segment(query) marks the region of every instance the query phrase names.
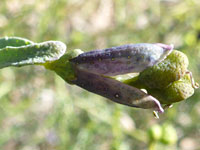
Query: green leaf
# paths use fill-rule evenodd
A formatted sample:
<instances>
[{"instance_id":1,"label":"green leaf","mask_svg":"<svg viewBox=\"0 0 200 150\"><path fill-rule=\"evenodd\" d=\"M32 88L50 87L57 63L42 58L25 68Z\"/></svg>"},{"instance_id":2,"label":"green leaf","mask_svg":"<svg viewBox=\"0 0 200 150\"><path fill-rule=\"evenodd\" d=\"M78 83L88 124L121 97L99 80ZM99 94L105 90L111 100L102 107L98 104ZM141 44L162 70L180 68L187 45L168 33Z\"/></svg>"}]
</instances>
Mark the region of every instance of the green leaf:
<instances>
[{"instance_id":1,"label":"green leaf","mask_svg":"<svg viewBox=\"0 0 200 150\"><path fill-rule=\"evenodd\" d=\"M49 41L41 43L34 43L28 40L21 38L13 37L7 38L8 37L0 39L0 69L5 67L12 66L20 67L21 66L35 64L43 64L45 63L54 61L60 58L65 53L66 49L66 45L63 43L59 41Z\"/></svg>"},{"instance_id":2,"label":"green leaf","mask_svg":"<svg viewBox=\"0 0 200 150\"><path fill-rule=\"evenodd\" d=\"M28 45L33 44L35 43L27 39L19 37L3 37L5 38L0 38L0 49L7 47L7 46L18 47Z\"/></svg>"}]
</instances>

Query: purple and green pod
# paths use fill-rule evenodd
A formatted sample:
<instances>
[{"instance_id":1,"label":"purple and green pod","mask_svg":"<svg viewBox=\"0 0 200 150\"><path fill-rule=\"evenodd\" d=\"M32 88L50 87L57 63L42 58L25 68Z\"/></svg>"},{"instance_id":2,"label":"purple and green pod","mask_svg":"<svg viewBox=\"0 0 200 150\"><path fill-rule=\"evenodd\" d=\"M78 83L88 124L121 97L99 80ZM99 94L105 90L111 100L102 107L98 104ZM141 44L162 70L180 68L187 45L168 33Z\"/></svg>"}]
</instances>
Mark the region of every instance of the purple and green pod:
<instances>
[{"instance_id":1,"label":"purple and green pod","mask_svg":"<svg viewBox=\"0 0 200 150\"><path fill-rule=\"evenodd\" d=\"M170 54L173 49L173 46L158 43L156 44L140 43L142 44L130 44L114 47L101 50L96 50L84 53L79 55L79 56L72 59L71 60L77 67L87 71L89 71L96 74L100 74L110 76L125 74L127 73L140 72L151 66L152 66L158 63L163 60L166 56Z\"/></svg>"},{"instance_id":2,"label":"purple and green pod","mask_svg":"<svg viewBox=\"0 0 200 150\"><path fill-rule=\"evenodd\" d=\"M147 94L141 90L132 86L130 86L121 82L106 76L122 74L133 72L140 72L147 68L156 64L166 58L166 56L170 54L173 49L173 46L166 45L162 44L152 44L143 43L139 44L131 44L100 50L96 50L80 54L80 55L70 60L75 68L75 73L76 79L71 82L91 92L98 94L111 100L118 103L134 107L149 109L151 108L160 112L164 111L161 106L158 100L150 95Z\"/></svg>"}]
</instances>

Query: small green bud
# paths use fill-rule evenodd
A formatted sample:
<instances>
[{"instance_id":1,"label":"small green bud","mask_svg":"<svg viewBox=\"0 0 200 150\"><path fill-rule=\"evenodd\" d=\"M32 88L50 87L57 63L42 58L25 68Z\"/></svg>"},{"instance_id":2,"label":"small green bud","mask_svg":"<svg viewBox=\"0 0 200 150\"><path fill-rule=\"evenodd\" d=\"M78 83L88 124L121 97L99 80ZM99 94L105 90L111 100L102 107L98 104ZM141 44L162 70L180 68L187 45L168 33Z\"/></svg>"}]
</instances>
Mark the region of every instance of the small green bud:
<instances>
[{"instance_id":1,"label":"small green bud","mask_svg":"<svg viewBox=\"0 0 200 150\"><path fill-rule=\"evenodd\" d=\"M151 127L148 131L149 139L151 141L157 141L161 139L162 135L162 129L160 125L156 124L152 126Z\"/></svg>"},{"instance_id":2,"label":"small green bud","mask_svg":"<svg viewBox=\"0 0 200 150\"><path fill-rule=\"evenodd\" d=\"M164 124L162 128L162 135L161 142L164 144L168 145L172 145L176 143L178 138L177 135L175 128L170 124L166 123L168 124Z\"/></svg>"}]
</instances>

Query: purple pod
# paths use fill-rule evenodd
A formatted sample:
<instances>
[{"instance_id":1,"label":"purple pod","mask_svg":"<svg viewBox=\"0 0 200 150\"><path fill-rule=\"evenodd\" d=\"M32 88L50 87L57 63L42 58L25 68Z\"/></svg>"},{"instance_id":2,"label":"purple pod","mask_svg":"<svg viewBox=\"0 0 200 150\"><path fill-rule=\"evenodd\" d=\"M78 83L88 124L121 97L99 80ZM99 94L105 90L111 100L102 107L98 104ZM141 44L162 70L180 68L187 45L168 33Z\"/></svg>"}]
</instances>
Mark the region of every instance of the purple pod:
<instances>
[{"instance_id":1,"label":"purple pod","mask_svg":"<svg viewBox=\"0 0 200 150\"><path fill-rule=\"evenodd\" d=\"M78 68L95 73L96 74L101 74L110 76L136 72L140 72L147 68L148 67L152 66L161 61L173 50L173 46L159 43L155 44L142 43L140 44L131 44L114 47L101 50L96 50L88 52L86 52L70 60L78 67Z\"/></svg>"},{"instance_id":2,"label":"purple pod","mask_svg":"<svg viewBox=\"0 0 200 150\"><path fill-rule=\"evenodd\" d=\"M89 91L97 94L107 98L113 101L121 104L139 108L148 109L152 109L162 113L164 111L160 104L160 102L155 98L136 88L123 83L108 77L106 77L83 70L79 68L75 68L76 76L76 80L73 81L73 83Z\"/></svg>"}]
</instances>

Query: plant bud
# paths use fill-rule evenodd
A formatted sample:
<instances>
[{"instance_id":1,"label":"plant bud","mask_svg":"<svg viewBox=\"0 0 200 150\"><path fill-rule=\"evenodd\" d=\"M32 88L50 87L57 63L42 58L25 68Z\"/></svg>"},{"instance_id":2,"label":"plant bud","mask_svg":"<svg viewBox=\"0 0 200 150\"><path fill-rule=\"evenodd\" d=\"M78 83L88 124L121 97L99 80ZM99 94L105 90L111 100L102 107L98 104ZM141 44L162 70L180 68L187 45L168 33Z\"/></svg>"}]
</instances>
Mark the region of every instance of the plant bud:
<instances>
[{"instance_id":1,"label":"plant bud","mask_svg":"<svg viewBox=\"0 0 200 150\"><path fill-rule=\"evenodd\" d=\"M170 104L184 100L188 98L193 95L194 91L194 89L191 82L190 76L189 74L185 74L183 78L182 78L177 81L175 81L172 83L167 87L163 89L149 89L147 90L149 94L153 96L158 99L161 103L162 104Z\"/></svg>"},{"instance_id":2,"label":"plant bud","mask_svg":"<svg viewBox=\"0 0 200 150\"><path fill-rule=\"evenodd\" d=\"M185 75L185 73L187 70L188 64L189 64L187 56L183 53L179 51L175 50L171 52L171 54L167 56L167 58L158 64L148 68L139 74L139 83L143 84L144 85L148 88L157 89L162 89L166 87L171 83L178 80Z\"/></svg>"},{"instance_id":3,"label":"plant bud","mask_svg":"<svg viewBox=\"0 0 200 150\"><path fill-rule=\"evenodd\" d=\"M161 142L164 144L168 145L172 145L176 143L178 138L177 135L175 128L170 124L167 123L163 125L162 130L162 135Z\"/></svg>"},{"instance_id":4,"label":"plant bud","mask_svg":"<svg viewBox=\"0 0 200 150\"><path fill-rule=\"evenodd\" d=\"M152 126L151 127L148 131L149 139L151 141L156 141L161 139L162 135L162 129L160 125L156 124Z\"/></svg>"}]
</instances>

